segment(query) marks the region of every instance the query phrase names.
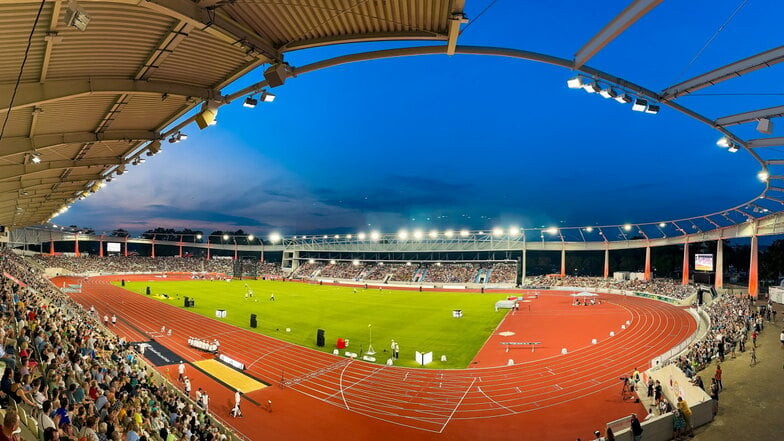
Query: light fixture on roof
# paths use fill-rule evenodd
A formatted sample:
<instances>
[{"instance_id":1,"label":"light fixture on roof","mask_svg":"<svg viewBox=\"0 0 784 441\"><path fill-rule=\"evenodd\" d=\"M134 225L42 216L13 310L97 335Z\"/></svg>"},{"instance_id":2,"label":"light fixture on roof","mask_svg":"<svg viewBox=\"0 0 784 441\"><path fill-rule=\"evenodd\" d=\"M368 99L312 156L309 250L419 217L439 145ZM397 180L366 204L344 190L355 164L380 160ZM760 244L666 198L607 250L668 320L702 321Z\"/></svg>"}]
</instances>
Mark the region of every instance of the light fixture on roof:
<instances>
[{"instance_id":1,"label":"light fixture on roof","mask_svg":"<svg viewBox=\"0 0 784 441\"><path fill-rule=\"evenodd\" d=\"M545 231L550 234L558 234L559 231L558 228L554 227L549 227L551 228L547 228Z\"/></svg>"},{"instance_id":2,"label":"light fixture on roof","mask_svg":"<svg viewBox=\"0 0 784 441\"><path fill-rule=\"evenodd\" d=\"M715 145L726 148L729 147L732 143L728 137L724 136L718 139Z\"/></svg>"},{"instance_id":3,"label":"light fixture on roof","mask_svg":"<svg viewBox=\"0 0 784 441\"><path fill-rule=\"evenodd\" d=\"M632 106L632 110L635 111L642 112L646 110L648 104L647 100L639 98L637 98L634 102Z\"/></svg>"},{"instance_id":4,"label":"light fixture on roof","mask_svg":"<svg viewBox=\"0 0 784 441\"><path fill-rule=\"evenodd\" d=\"M773 130L773 124L771 120L767 118L761 118L758 122L756 129L759 132L765 134L771 134Z\"/></svg>"},{"instance_id":5,"label":"light fixture on roof","mask_svg":"<svg viewBox=\"0 0 784 441\"><path fill-rule=\"evenodd\" d=\"M199 128L203 130L204 129L211 125L213 125L216 120L218 114L218 110L222 103L215 101L206 101L202 106L201 112L196 116L195 120Z\"/></svg>"},{"instance_id":6,"label":"light fixture on roof","mask_svg":"<svg viewBox=\"0 0 784 441\"><path fill-rule=\"evenodd\" d=\"M116 173L118 176L123 174L126 172L126 168L124 164L123 164L116 168Z\"/></svg>"},{"instance_id":7,"label":"light fixture on roof","mask_svg":"<svg viewBox=\"0 0 784 441\"><path fill-rule=\"evenodd\" d=\"M243 107L250 108L255 108L259 101L251 96L248 96L244 101L243 103Z\"/></svg>"},{"instance_id":8,"label":"light fixture on roof","mask_svg":"<svg viewBox=\"0 0 784 441\"><path fill-rule=\"evenodd\" d=\"M567 81L567 86L572 89L578 89L583 87L583 78L579 76L575 76Z\"/></svg>"},{"instance_id":9,"label":"light fixture on roof","mask_svg":"<svg viewBox=\"0 0 784 441\"><path fill-rule=\"evenodd\" d=\"M667 225L663 222L661 222L657 225L661 228L663 228Z\"/></svg>"},{"instance_id":10,"label":"light fixture on roof","mask_svg":"<svg viewBox=\"0 0 784 441\"><path fill-rule=\"evenodd\" d=\"M276 99L276 95L266 90L262 90L261 93L260 97L261 101L266 102L272 102Z\"/></svg>"},{"instance_id":11,"label":"light fixture on roof","mask_svg":"<svg viewBox=\"0 0 784 441\"><path fill-rule=\"evenodd\" d=\"M593 231L593 227L589 227L591 226L585 228L585 230L586 232L591 233Z\"/></svg>"},{"instance_id":12,"label":"light fixture on roof","mask_svg":"<svg viewBox=\"0 0 784 441\"><path fill-rule=\"evenodd\" d=\"M632 227L630 224L624 224L623 227L624 231L630 231Z\"/></svg>"},{"instance_id":13,"label":"light fixture on roof","mask_svg":"<svg viewBox=\"0 0 784 441\"><path fill-rule=\"evenodd\" d=\"M33 151L30 155L29 158L31 163L35 164L39 164L41 161L41 156L37 151Z\"/></svg>"},{"instance_id":14,"label":"light fixture on roof","mask_svg":"<svg viewBox=\"0 0 784 441\"><path fill-rule=\"evenodd\" d=\"M607 86L600 91L599 94L606 99L615 98L618 96L618 93L613 89L609 86Z\"/></svg>"},{"instance_id":15,"label":"light fixture on roof","mask_svg":"<svg viewBox=\"0 0 784 441\"><path fill-rule=\"evenodd\" d=\"M763 171L758 172L757 177L761 180L759 181L767 182L768 178L769 178L769 174L767 171L763 170Z\"/></svg>"},{"instance_id":16,"label":"light fixture on roof","mask_svg":"<svg viewBox=\"0 0 784 441\"><path fill-rule=\"evenodd\" d=\"M594 81L591 82L586 84L583 87L584 90L589 93L598 93L602 90L600 86Z\"/></svg>"},{"instance_id":17,"label":"light fixture on roof","mask_svg":"<svg viewBox=\"0 0 784 441\"><path fill-rule=\"evenodd\" d=\"M188 139L187 134L181 132L177 132L177 133L171 135L169 139L168 140L169 143L176 143Z\"/></svg>"},{"instance_id":18,"label":"light fixture on roof","mask_svg":"<svg viewBox=\"0 0 784 441\"><path fill-rule=\"evenodd\" d=\"M632 97L626 93L622 93L613 98L618 102L622 104L627 104L631 102L632 102Z\"/></svg>"},{"instance_id":19,"label":"light fixture on roof","mask_svg":"<svg viewBox=\"0 0 784 441\"><path fill-rule=\"evenodd\" d=\"M288 78L294 76L291 66L287 63L280 62L272 65L264 71L263 75L269 86L270 87L277 87L283 85Z\"/></svg>"},{"instance_id":20,"label":"light fixture on roof","mask_svg":"<svg viewBox=\"0 0 784 441\"><path fill-rule=\"evenodd\" d=\"M656 104L649 104L645 110L645 113L653 114L657 114L658 113L660 109L660 105Z\"/></svg>"},{"instance_id":21,"label":"light fixture on roof","mask_svg":"<svg viewBox=\"0 0 784 441\"><path fill-rule=\"evenodd\" d=\"M65 22L67 26L71 26L81 31L85 31L90 21L90 17L78 4L75 0L70 0L65 14Z\"/></svg>"},{"instance_id":22,"label":"light fixture on roof","mask_svg":"<svg viewBox=\"0 0 784 441\"><path fill-rule=\"evenodd\" d=\"M739 151L739 147L737 144L733 143L728 147L728 151L731 153L735 153Z\"/></svg>"}]
</instances>

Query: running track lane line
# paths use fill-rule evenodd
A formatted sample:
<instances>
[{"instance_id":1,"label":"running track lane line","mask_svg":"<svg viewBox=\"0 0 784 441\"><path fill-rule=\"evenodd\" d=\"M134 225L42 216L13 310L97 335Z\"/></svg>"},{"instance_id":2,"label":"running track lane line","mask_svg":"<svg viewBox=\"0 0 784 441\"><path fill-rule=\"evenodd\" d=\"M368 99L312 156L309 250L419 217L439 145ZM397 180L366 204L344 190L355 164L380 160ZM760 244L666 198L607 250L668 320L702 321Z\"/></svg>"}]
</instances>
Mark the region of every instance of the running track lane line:
<instances>
[{"instance_id":1,"label":"running track lane line","mask_svg":"<svg viewBox=\"0 0 784 441\"><path fill-rule=\"evenodd\" d=\"M462 396L458 402L450 415L438 433L443 433L443 431L451 420L452 418L463 401L468 393L471 389L476 381L476 377L474 377L471 383Z\"/></svg>"}]
</instances>

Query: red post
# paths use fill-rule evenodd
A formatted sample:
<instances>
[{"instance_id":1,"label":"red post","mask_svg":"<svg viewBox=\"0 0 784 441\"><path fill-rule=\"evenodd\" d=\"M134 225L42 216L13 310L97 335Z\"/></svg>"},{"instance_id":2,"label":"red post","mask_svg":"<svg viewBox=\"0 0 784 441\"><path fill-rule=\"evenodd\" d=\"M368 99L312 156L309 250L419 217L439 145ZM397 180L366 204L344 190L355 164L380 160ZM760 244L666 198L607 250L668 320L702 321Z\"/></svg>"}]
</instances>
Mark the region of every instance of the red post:
<instances>
[{"instance_id":1,"label":"red post","mask_svg":"<svg viewBox=\"0 0 784 441\"><path fill-rule=\"evenodd\" d=\"M758 280L758 236L754 234L751 238L751 250L749 273L749 277L748 294L756 299L759 293Z\"/></svg>"},{"instance_id":2,"label":"red post","mask_svg":"<svg viewBox=\"0 0 784 441\"><path fill-rule=\"evenodd\" d=\"M604 262L604 269L603 278L606 279L609 277L609 247L607 243L606 244Z\"/></svg>"},{"instance_id":3,"label":"red post","mask_svg":"<svg viewBox=\"0 0 784 441\"><path fill-rule=\"evenodd\" d=\"M179 244L179 257L182 258L183 256L183 238L181 234Z\"/></svg>"},{"instance_id":4,"label":"red post","mask_svg":"<svg viewBox=\"0 0 784 441\"><path fill-rule=\"evenodd\" d=\"M235 244L234 251L234 259L235 261L238 260L238 246L235 238L234 246Z\"/></svg>"},{"instance_id":5,"label":"red post","mask_svg":"<svg viewBox=\"0 0 784 441\"><path fill-rule=\"evenodd\" d=\"M154 235L151 241L151 258L155 258L155 237Z\"/></svg>"},{"instance_id":6,"label":"red post","mask_svg":"<svg viewBox=\"0 0 784 441\"><path fill-rule=\"evenodd\" d=\"M208 237L207 250L207 254L206 259L209 260L210 260L210 241Z\"/></svg>"},{"instance_id":7,"label":"red post","mask_svg":"<svg viewBox=\"0 0 784 441\"><path fill-rule=\"evenodd\" d=\"M80 256L79 247L79 237L78 232L75 236L74 247L74 253L76 257L79 257Z\"/></svg>"},{"instance_id":8,"label":"red post","mask_svg":"<svg viewBox=\"0 0 784 441\"><path fill-rule=\"evenodd\" d=\"M646 246L645 263L644 275L644 279L647 281L651 281L651 250L650 246Z\"/></svg>"},{"instance_id":9,"label":"red post","mask_svg":"<svg viewBox=\"0 0 784 441\"><path fill-rule=\"evenodd\" d=\"M128 236L126 236L124 240L124 256L127 257L128 255Z\"/></svg>"},{"instance_id":10,"label":"red post","mask_svg":"<svg viewBox=\"0 0 784 441\"><path fill-rule=\"evenodd\" d=\"M560 275L562 278L566 276L566 258L565 247L562 247L561 258L561 264Z\"/></svg>"},{"instance_id":11,"label":"red post","mask_svg":"<svg viewBox=\"0 0 784 441\"><path fill-rule=\"evenodd\" d=\"M688 285L689 281L689 244L687 240L684 244L683 264L682 269L682 285Z\"/></svg>"},{"instance_id":12,"label":"red post","mask_svg":"<svg viewBox=\"0 0 784 441\"><path fill-rule=\"evenodd\" d=\"M49 255L52 256L55 254L55 249L54 242L51 232L50 234L50 248Z\"/></svg>"},{"instance_id":13,"label":"red post","mask_svg":"<svg viewBox=\"0 0 784 441\"><path fill-rule=\"evenodd\" d=\"M104 257L103 244L103 240L104 236L102 234L99 238L99 257Z\"/></svg>"}]
</instances>

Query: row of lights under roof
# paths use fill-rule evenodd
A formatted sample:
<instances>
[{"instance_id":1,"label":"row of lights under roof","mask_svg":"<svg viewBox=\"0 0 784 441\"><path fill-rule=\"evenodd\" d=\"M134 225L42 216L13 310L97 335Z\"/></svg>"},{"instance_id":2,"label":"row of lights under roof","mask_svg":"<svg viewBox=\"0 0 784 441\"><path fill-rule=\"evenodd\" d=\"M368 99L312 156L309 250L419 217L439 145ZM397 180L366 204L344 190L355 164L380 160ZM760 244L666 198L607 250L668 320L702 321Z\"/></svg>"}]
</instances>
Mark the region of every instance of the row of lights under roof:
<instances>
[{"instance_id":1,"label":"row of lights under roof","mask_svg":"<svg viewBox=\"0 0 784 441\"><path fill-rule=\"evenodd\" d=\"M352 265L357 266L358 266L362 263L359 259L355 259L351 261ZM311 257L309 260L308 258L308 263L313 264L317 261ZM333 265L337 263L337 260L333 259L331 259L328 263ZM412 261L408 261L404 263L407 266L412 266ZM376 264L380 266L384 266L386 264L383 262L376 262ZM437 266L441 266L443 264L440 262L435 262L436 267Z\"/></svg>"},{"instance_id":2,"label":"row of lights under roof","mask_svg":"<svg viewBox=\"0 0 784 441\"><path fill-rule=\"evenodd\" d=\"M617 91L613 86L608 84L602 85L596 81L579 75L567 80L567 86L572 89L582 89L589 93L595 93L607 99L613 99L622 104L632 103L632 110L652 114L657 114L660 109L660 105L656 103L650 103L648 99L638 97L634 97L623 91Z\"/></svg>"}]
</instances>

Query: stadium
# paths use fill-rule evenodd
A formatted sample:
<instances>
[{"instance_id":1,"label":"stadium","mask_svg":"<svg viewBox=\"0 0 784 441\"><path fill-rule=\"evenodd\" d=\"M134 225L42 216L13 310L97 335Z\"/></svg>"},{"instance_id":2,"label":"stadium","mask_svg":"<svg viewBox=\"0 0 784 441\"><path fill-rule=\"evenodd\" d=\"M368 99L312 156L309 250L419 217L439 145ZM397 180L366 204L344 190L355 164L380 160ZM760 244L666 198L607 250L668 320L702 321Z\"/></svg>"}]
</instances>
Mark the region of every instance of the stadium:
<instances>
[{"instance_id":1,"label":"stadium","mask_svg":"<svg viewBox=\"0 0 784 441\"><path fill-rule=\"evenodd\" d=\"M775 410L783 395L777 392L776 313L784 292L777 287L781 264L776 239L782 230L781 146L784 140L772 134L783 109L755 98L749 88L773 77L782 53L765 34L740 57L711 66L702 73L659 88L648 72L656 63L617 72L591 67L624 57L614 44L684 10L661 1L634 0L623 8L608 2L605 14L570 14L571 23L591 23L569 54L504 46L463 45L462 32L496 6L455 0L414 0L294 2L157 0L145 1L1 1L3 52L11 60L2 70L0 164L3 318L3 430L7 438L39 439L218 440L367 439L641 439L776 439L774 419L749 411L748 399ZM679 129L688 123L708 132L722 157L740 152L736 175L722 174L713 186L691 181L682 187L718 187L725 179L743 189L743 199L699 193L683 216L636 222L472 225L468 227L400 222L385 229L370 225L338 231L325 215L322 227L284 233L267 227L258 235L224 229L152 228L136 237L118 225L112 233L54 224L97 197L105 184L142 172L164 148L186 142L188 130L210 131L220 115L271 102L295 80L365 63L432 56L473 56L544 65L574 102L612 101L636 111L628 117L660 117ZM703 51L748 3L741 1L736 10L716 12L724 20ZM646 201L624 200L641 217L650 216ZM703 92L714 89L724 103L705 102ZM744 81L743 94L729 93L724 85ZM138 192L130 201L155 201L157 194ZM172 173L200 174L180 164ZM731 386L723 392L721 365ZM535 20L545 27L552 10ZM756 9L755 20L770 19Z\"/></svg>"}]
</instances>

